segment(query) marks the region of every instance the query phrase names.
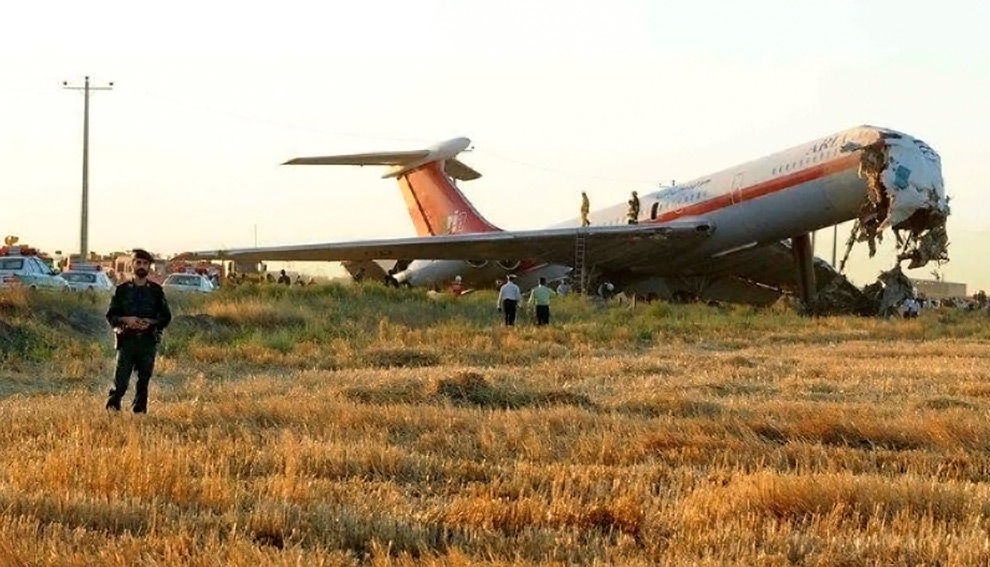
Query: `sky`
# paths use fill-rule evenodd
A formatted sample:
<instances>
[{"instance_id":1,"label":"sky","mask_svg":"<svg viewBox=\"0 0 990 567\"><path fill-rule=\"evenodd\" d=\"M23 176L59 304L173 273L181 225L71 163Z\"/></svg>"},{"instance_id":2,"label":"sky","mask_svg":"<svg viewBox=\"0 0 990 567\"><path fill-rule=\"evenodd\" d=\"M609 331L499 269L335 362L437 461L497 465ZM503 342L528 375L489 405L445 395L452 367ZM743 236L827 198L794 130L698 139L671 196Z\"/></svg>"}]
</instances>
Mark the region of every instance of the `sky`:
<instances>
[{"instance_id":1,"label":"sky","mask_svg":"<svg viewBox=\"0 0 990 567\"><path fill-rule=\"evenodd\" d=\"M449 138L467 135L475 148L460 157L484 176L460 186L488 220L506 229L538 228L577 216L581 191L588 191L593 209L624 201L630 192L699 176L860 124L884 126L917 136L940 153L950 205L950 262L940 268L941 277L990 290L990 264L982 251L990 244L989 206L981 194L985 156L990 155L990 40L984 39L990 4L981 1L845 0L798 2L781 0L668 2L660 0L481 1L445 0L336 2L288 0L275 3L177 1L156 5L135 2L39 0L0 8L0 187L0 230L49 251L79 249L83 97L81 91L62 89L63 80L79 87L85 75L113 90L93 92L90 101L90 248L102 252L143 247L165 254L194 250L410 236L416 234L396 185L375 168L280 166L289 157L421 148ZM894 263L889 245L869 260L862 245L854 251L847 271L861 285ZM831 229L816 238L819 255L831 259ZM929 277L934 264L911 276ZM838 228L844 244L850 225Z\"/></svg>"}]
</instances>

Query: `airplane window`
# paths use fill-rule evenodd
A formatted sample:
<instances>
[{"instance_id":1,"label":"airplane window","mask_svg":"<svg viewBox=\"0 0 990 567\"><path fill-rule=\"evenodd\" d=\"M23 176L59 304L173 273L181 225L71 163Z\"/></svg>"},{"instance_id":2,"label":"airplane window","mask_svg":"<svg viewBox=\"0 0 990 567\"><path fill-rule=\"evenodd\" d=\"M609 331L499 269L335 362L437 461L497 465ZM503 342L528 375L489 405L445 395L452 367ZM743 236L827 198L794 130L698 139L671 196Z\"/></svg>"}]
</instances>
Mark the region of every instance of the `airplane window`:
<instances>
[{"instance_id":1,"label":"airplane window","mask_svg":"<svg viewBox=\"0 0 990 567\"><path fill-rule=\"evenodd\" d=\"M651 209L651 220L656 220L658 213L659 206L659 202L654 202Z\"/></svg>"}]
</instances>

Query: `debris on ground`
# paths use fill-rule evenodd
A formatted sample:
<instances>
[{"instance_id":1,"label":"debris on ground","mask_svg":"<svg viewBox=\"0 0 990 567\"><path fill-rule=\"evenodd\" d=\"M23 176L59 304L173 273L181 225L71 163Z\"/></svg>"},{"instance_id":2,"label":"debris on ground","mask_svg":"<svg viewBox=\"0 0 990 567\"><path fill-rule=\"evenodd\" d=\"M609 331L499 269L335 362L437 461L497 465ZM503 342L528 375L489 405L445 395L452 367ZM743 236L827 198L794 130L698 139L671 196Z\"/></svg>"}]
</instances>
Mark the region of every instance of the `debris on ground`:
<instances>
[{"instance_id":1,"label":"debris on ground","mask_svg":"<svg viewBox=\"0 0 990 567\"><path fill-rule=\"evenodd\" d=\"M830 281L819 289L813 302L805 310L810 314L819 316L832 315L852 315L888 317L897 313L898 308L906 299L915 295L912 283L898 266L880 274L877 281L861 289L852 284L844 275L837 272Z\"/></svg>"}]
</instances>

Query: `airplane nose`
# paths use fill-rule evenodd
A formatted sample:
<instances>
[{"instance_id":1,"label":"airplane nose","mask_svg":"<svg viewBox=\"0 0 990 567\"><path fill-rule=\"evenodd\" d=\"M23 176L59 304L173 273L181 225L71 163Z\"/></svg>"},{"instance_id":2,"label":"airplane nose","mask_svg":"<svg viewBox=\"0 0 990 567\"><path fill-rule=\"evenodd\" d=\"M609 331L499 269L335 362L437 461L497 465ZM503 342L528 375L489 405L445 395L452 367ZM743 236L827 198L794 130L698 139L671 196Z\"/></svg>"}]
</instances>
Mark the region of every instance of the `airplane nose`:
<instances>
[{"instance_id":1,"label":"airplane nose","mask_svg":"<svg viewBox=\"0 0 990 567\"><path fill-rule=\"evenodd\" d=\"M939 156L927 144L912 138L905 137L897 140L888 140L888 155L887 164L881 175L881 181L886 189L891 200L889 223L895 229L908 229L905 223L913 217L929 219L929 223L937 222L938 215L948 216L948 201L946 197Z\"/></svg>"},{"instance_id":2,"label":"airplane nose","mask_svg":"<svg viewBox=\"0 0 990 567\"><path fill-rule=\"evenodd\" d=\"M930 261L948 261L948 240L946 225L949 209L941 168L941 158L932 148L920 140L906 136L899 139L887 140L887 164L879 178L890 200L889 213L886 223L896 231L905 231L909 233L898 256L899 260L910 260L909 268L922 267Z\"/></svg>"}]
</instances>

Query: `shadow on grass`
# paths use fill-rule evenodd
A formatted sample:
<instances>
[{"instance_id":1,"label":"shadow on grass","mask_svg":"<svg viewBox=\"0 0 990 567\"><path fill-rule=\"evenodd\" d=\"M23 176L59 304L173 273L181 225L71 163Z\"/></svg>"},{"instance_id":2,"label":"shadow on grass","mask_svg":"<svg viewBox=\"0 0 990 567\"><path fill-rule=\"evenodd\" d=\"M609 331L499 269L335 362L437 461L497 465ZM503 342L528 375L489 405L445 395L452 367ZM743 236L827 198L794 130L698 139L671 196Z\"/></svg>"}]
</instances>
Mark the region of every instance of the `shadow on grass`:
<instances>
[{"instance_id":1,"label":"shadow on grass","mask_svg":"<svg viewBox=\"0 0 990 567\"><path fill-rule=\"evenodd\" d=\"M493 384L478 372L462 371L450 377L426 383L414 380L403 381L383 387L373 388L358 387L345 390L345 396L360 403L385 404L450 403L457 406L471 406L490 409L514 409L568 405L591 409L596 407L593 401L585 395L559 390L544 390L522 385Z\"/></svg>"}]
</instances>

